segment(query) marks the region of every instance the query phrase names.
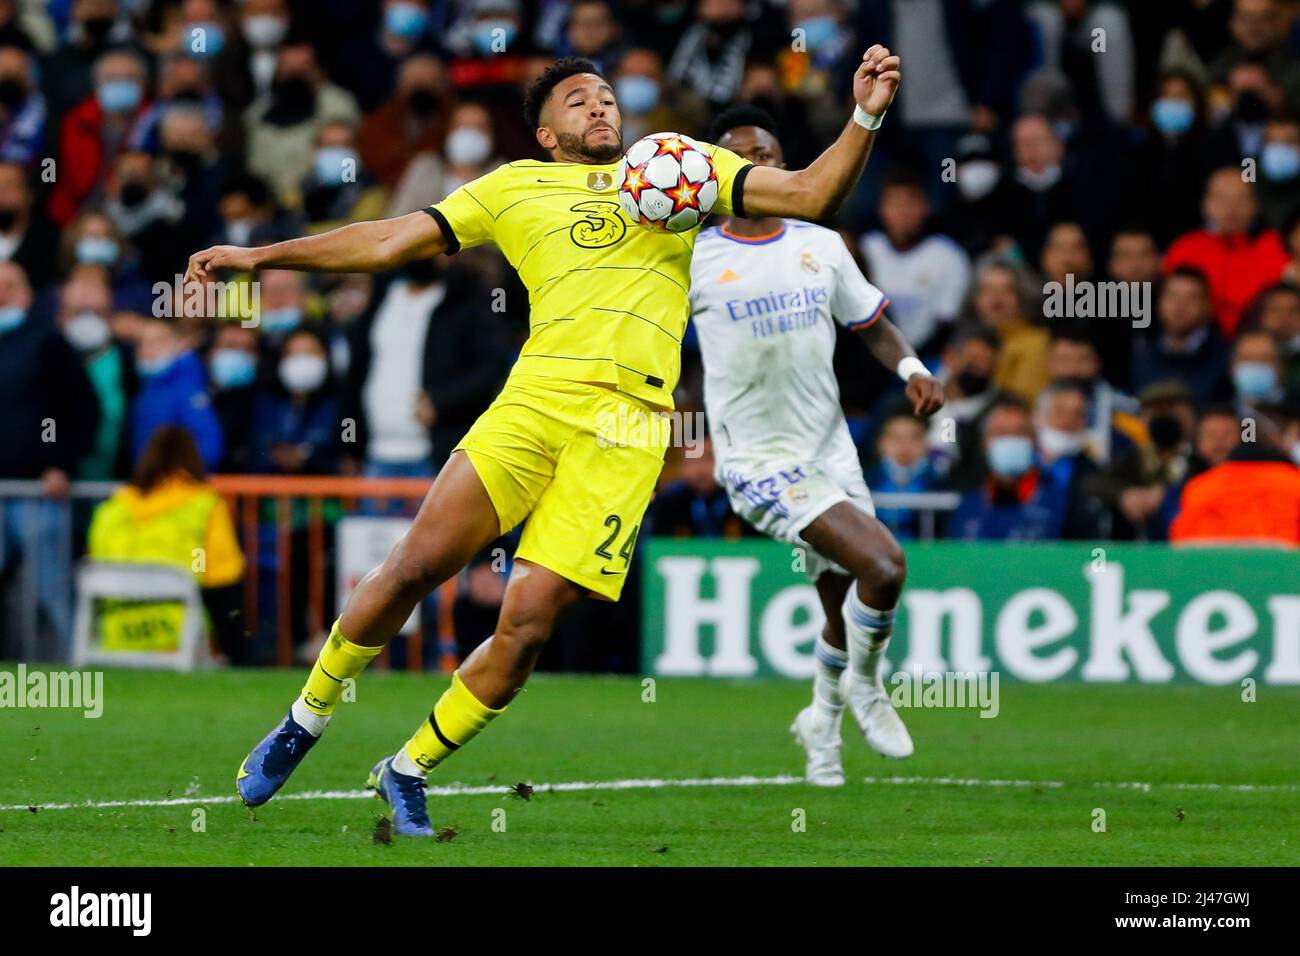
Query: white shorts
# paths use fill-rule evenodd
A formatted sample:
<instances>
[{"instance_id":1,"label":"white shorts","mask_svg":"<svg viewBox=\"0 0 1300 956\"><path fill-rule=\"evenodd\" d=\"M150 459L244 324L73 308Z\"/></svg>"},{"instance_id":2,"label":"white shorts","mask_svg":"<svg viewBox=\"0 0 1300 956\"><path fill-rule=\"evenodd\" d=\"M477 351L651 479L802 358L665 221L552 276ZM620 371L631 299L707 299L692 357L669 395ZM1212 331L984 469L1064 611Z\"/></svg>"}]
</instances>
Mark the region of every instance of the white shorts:
<instances>
[{"instance_id":1,"label":"white shorts","mask_svg":"<svg viewBox=\"0 0 1300 956\"><path fill-rule=\"evenodd\" d=\"M815 463L809 461L776 465L747 466L729 462L720 467L719 478L726 490L733 510L756 529L777 540L803 549L807 576L814 581L828 571L849 575L847 570L814 550L800 535L817 518L838 503L848 501L870 516L875 517L874 505L855 452L851 459L846 455L836 456L825 462Z\"/></svg>"}]
</instances>

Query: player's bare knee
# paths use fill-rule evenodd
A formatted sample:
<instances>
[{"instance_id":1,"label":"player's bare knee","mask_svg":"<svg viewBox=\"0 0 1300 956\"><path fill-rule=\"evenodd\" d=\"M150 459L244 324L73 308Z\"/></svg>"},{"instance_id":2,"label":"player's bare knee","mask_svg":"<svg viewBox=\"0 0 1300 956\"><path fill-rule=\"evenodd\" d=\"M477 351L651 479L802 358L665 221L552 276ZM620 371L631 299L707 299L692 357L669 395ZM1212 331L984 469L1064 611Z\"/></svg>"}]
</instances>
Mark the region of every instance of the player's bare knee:
<instances>
[{"instance_id":1,"label":"player's bare knee","mask_svg":"<svg viewBox=\"0 0 1300 956\"><path fill-rule=\"evenodd\" d=\"M439 563L434 560L432 556L409 547L404 540L392 552L386 562L386 569L393 587L400 595L421 599L441 583Z\"/></svg>"},{"instance_id":2,"label":"player's bare knee","mask_svg":"<svg viewBox=\"0 0 1300 956\"><path fill-rule=\"evenodd\" d=\"M554 623L554 614L547 609L537 608L520 608L509 611L503 610L493 641L507 645L512 651L522 655L533 655L540 652L550 638Z\"/></svg>"},{"instance_id":3,"label":"player's bare knee","mask_svg":"<svg viewBox=\"0 0 1300 956\"><path fill-rule=\"evenodd\" d=\"M892 542L889 546L874 549L861 560L855 569L859 583L868 591L874 607L891 607L896 603L905 583L907 570L905 553L897 544Z\"/></svg>"}]
</instances>

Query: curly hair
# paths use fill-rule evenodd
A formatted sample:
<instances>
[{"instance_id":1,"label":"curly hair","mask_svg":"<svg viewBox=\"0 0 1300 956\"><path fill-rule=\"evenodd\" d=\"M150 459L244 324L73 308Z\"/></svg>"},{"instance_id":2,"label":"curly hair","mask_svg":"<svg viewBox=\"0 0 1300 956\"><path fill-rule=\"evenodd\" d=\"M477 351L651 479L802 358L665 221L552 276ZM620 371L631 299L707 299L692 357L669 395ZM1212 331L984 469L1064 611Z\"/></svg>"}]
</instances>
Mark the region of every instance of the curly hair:
<instances>
[{"instance_id":1,"label":"curly hair","mask_svg":"<svg viewBox=\"0 0 1300 956\"><path fill-rule=\"evenodd\" d=\"M572 76L589 73L605 78L599 69L588 59L575 56L561 58L550 65L529 86L525 94L523 108L525 117L531 129L536 129L540 124L540 114L555 85Z\"/></svg>"},{"instance_id":2,"label":"curly hair","mask_svg":"<svg viewBox=\"0 0 1300 956\"><path fill-rule=\"evenodd\" d=\"M720 138L732 130L740 127L751 126L764 130L779 140L780 136L778 125L774 117L764 109L748 104L738 104L727 108L718 115L710 126L708 134L708 142L717 143Z\"/></svg>"}]
</instances>

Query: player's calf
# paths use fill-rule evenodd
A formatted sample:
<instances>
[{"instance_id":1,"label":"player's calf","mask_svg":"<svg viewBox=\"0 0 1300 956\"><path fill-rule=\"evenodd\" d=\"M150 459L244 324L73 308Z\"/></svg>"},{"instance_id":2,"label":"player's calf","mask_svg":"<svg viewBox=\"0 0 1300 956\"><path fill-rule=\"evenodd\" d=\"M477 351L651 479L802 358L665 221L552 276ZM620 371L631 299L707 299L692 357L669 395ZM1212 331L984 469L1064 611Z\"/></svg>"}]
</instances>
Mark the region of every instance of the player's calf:
<instances>
[{"instance_id":1,"label":"player's calf","mask_svg":"<svg viewBox=\"0 0 1300 956\"><path fill-rule=\"evenodd\" d=\"M467 685L489 707L503 707L517 694L531 673L560 616L582 596L583 590L559 574L527 560L518 559L506 589L494 636L468 656L460 668L460 673Z\"/></svg>"},{"instance_id":2,"label":"player's calf","mask_svg":"<svg viewBox=\"0 0 1300 956\"><path fill-rule=\"evenodd\" d=\"M847 658L842 684L842 695L870 746L888 756L907 757L914 748L903 723L891 706L881 678L882 663L892 634L896 606L906 579L906 558L896 539L880 521L848 503L842 503L825 512L802 533L815 549L849 571L855 579L838 610L843 624Z\"/></svg>"},{"instance_id":3,"label":"player's calf","mask_svg":"<svg viewBox=\"0 0 1300 956\"><path fill-rule=\"evenodd\" d=\"M392 769L403 776L424 778L429 772L483 730L487 724L501 714L526 681L551 634L558 616L581 596L580 588L558 575L531 562L516 561L494 635L473 651L452 677L451 687L444 693L428 717L392 759Z\"/></svg>"},{"instance_id":4,"label":"player's calf","mask_svg":"<svg viewBox=\"0 0 1300 956\"><path fill-rule=\"evenodd\" d=\"M498 518L483 484L463 452L453 454L433 485L408 532L380 566L364 577L352 594L340 618L335 622L301 691L287 715L248 755L239 768L236 785L242 800L251 807L267 802L285 783L326 727L349 681L356 678L401 627L416 604L438 584L447 579L501 532Z\"/></svg>"}]
</instances>

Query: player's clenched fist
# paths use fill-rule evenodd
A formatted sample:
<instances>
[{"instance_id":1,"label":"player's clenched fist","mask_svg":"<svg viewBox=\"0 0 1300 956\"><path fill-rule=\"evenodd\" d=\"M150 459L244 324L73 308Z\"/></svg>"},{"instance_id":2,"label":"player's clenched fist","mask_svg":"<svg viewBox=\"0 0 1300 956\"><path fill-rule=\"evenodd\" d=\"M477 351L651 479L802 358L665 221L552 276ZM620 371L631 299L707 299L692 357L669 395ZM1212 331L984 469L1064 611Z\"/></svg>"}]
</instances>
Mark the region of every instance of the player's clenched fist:
<instances>
[{"instance_id":1,"label":"player's clenched fist","mask_svg":"<svg viewBox=\"0 0 1300 956\"><path fill-rule=\"evenodd\" d=\"M223 245L209 248L194 254L189 259L185 276L185 282L198 281L207 281L216 270L225 268L241 271L247 271L256 267L255 250L237 246Z\"/></svg>"},{"instance_id":2,"label":"player's clenched fist","mask_svg":"<svg viewBox=\"0 0 1300 956\"><path fill-rule=\"evenodd\" d=\"M928 417L937 411L944 403L943 389L937 379L927 375L915 374L910 377L905 388L906 395L913 404L915 415L922 417Z\"/></svg>"},{"instance_id":3,"label":"player's clenched fist","mask_svg":"<svg viewBox=\"0 0 1300 956\"><path fill-rule=\"evenodd\" d=\"M873 116L882 116L892 103L901 80L901 60L899 56L892 54L887 47L878 44L873 46L864 53L862 63L854 74L853 90L855 101L864 111Z\"/></svg>"}]
</instances>

